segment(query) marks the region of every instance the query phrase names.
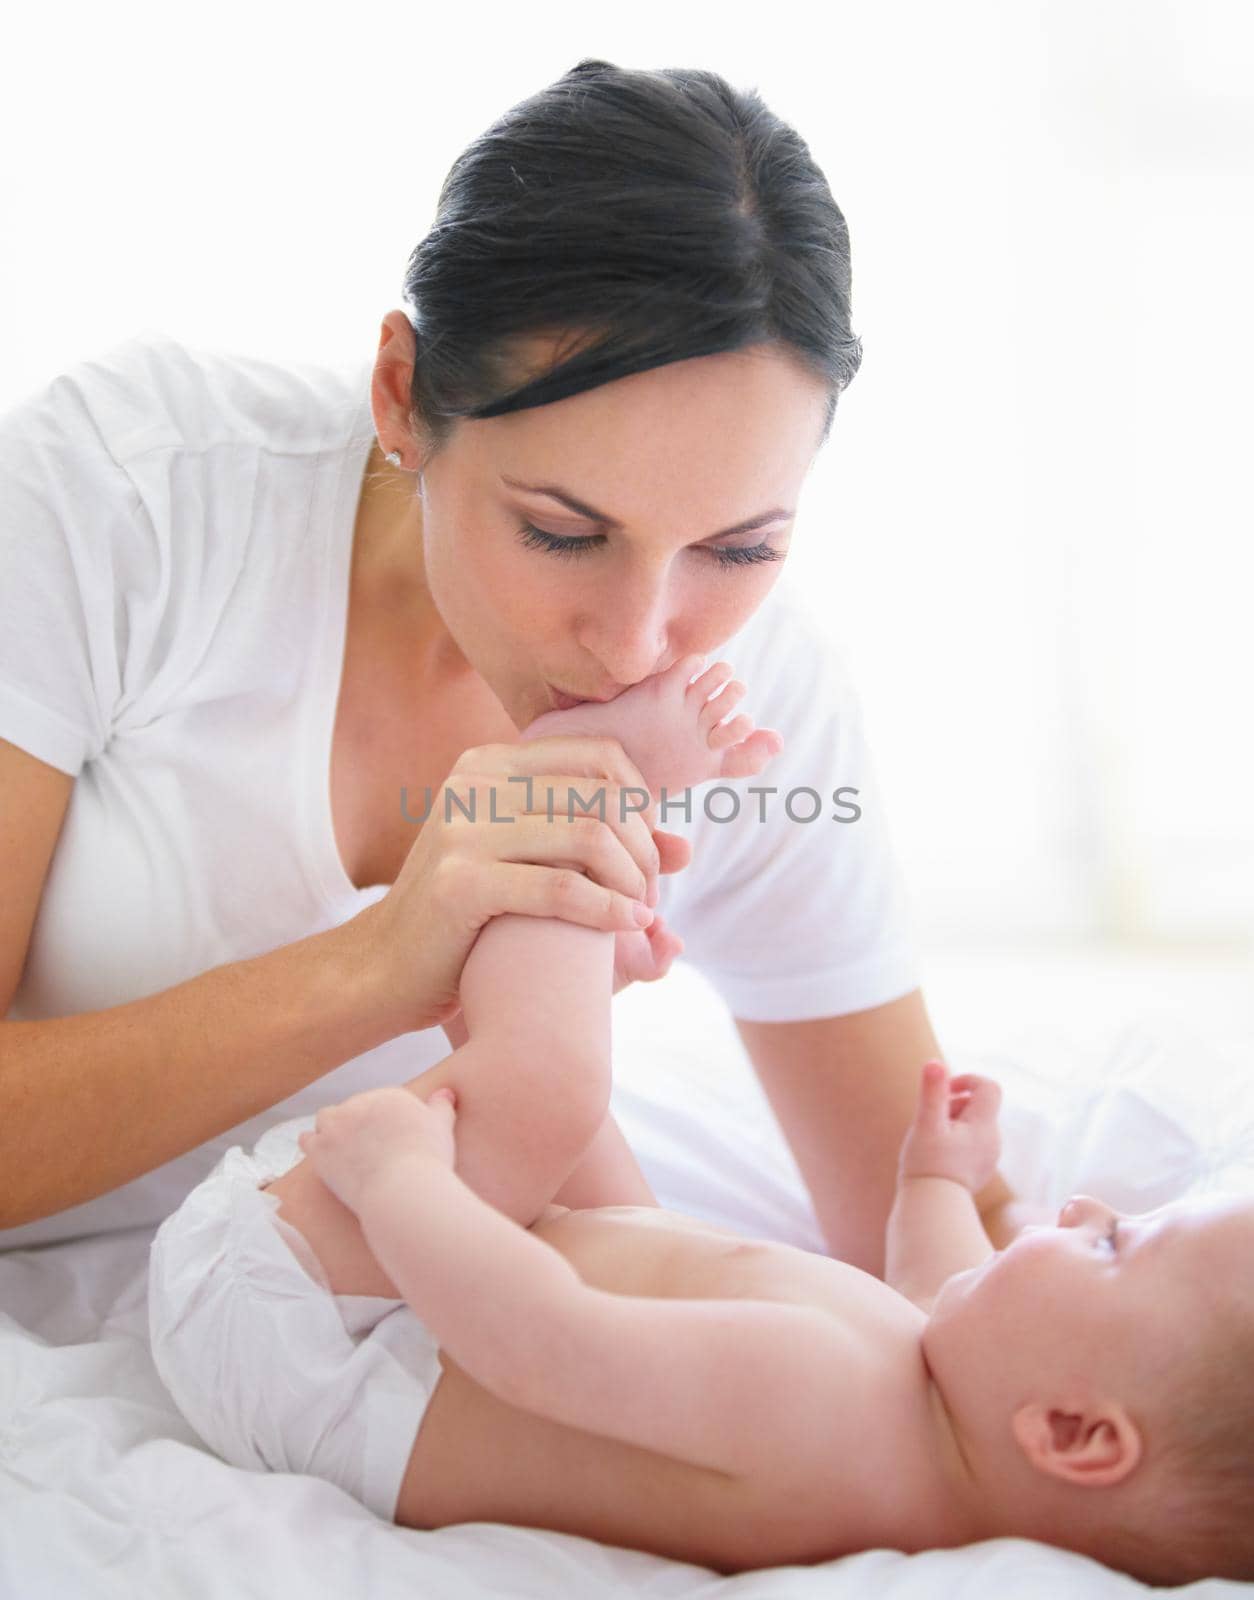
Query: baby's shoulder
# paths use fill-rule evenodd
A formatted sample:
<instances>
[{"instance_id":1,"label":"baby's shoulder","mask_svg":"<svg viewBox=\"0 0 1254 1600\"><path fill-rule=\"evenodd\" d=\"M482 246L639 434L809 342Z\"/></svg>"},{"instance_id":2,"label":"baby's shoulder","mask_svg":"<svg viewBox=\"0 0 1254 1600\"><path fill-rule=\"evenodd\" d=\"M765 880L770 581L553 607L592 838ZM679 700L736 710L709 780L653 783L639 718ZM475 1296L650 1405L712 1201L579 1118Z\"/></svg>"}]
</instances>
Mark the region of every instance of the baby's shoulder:
<instances>
[{"instance_id":1,"label":"baby's shoulder","mask_svg":"<svg viewBox=\"0 0 1254 1600\"><path fill-rule=\"evenodd\" d=\"M928 1506L934 1428L921 1349L922 1315L879 1281L848 1267L852 1279L837 1302L829 1289L803 1296L793 1291L788 1300L817 1312L782 1325L775 1362L758 1370L750 1403L761 1420L752 1471L742 1477L740 1515L746 1537L765 1560L820 1561L872 1547L908 1548L913 1538L910 1506ZM853 1282L852 1274L886 1291L883 1297Z\"/></svg>"}]
</instances>

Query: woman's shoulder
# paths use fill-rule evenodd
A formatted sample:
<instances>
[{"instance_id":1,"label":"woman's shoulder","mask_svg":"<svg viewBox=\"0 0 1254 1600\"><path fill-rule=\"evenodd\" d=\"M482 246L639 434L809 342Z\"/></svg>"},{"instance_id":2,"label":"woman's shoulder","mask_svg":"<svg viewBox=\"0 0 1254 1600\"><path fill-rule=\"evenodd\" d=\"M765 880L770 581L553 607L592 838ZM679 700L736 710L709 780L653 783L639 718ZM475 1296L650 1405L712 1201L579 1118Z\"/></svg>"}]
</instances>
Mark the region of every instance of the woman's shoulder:
<instances>
[{"instance_id":1,"label":"woman's shoulder","mask_svg":"<svg viewBox=\"0 0 1254 1600\"><path fill-rule=\"evenodd\" d=\"M156 330L144 330L76 362L17 403L0 420L0 431L82 444L94 442L120 467L153 450L207 451L225 445L251 445L281 453L319 452L355 419L365 399L368 369L359 361L332 359L323 364L211 347Z\"/></svg>"},{"instance_id":2,"label":"woman's shoulder","mask_svg":"<svg viewBox=\"0 0 1254 1600\"><path fill-rule=\"evenodd\" d=\"M350 520L357 439L368 422L368 384L347 369L232 354L146 331L72 365L0 417L0 695L15 705L42 707L44 749L66 748L54 730L63 722L75 730L75 750L92 760L117 731L150 722L182 697L203 692L241 662L245 639L266 651L277 606L301 616L316 604L325 569L316 556ZM34 712L24 711L20 726L34 728Z\"/></svg>"}]
</instances>

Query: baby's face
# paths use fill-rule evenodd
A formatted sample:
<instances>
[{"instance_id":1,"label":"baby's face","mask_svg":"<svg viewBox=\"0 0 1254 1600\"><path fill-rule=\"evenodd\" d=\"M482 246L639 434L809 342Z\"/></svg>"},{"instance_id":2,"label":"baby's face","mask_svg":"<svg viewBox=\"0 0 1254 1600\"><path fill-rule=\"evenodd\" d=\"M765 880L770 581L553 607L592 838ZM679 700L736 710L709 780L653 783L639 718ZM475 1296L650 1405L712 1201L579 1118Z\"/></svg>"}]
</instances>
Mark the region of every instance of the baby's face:
<instances>
[{"instance_id":1,"label":"baby's face","mask_svg":"<svg viewBox=\"0 0 1254 1600\"><path fill-rule=\"evenodd\" d=\"M992 1384L1005 1388L1007 1401L1015 1404L1015 1390L1041 1377L1126 1377L1133 1347L1141 1372L1160 1370L1187 1341L1214 1297L1249 1285L1254 1274L1254 1196L1213 1196L1177 1201L1141 1215L1126 1216L1094 1198L1074 1195L1060 1210L1056 1226L1029 1227L979 1267L953 1275L943 1286L922 1337L929 1364L948 1386L958 1382L969 1396Z\"/></svg>"}]
</instances>

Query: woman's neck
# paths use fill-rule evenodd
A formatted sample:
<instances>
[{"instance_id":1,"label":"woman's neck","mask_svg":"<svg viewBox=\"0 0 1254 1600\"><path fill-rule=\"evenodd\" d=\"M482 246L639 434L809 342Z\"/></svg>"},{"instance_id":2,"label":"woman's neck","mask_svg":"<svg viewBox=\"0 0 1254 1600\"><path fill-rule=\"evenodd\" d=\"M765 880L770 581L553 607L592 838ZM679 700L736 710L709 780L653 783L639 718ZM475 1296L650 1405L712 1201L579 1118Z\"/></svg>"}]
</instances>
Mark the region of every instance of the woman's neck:
<instances>
[{"instance_id":1,"label":"woman's neck","mask_svg":"<svg viewBox=\"0 0 1254 1600\"><path fill-rule=\"evenodd\" d=\"M422 501L416 491L416 475L386 463L377 439L371 448L363 476L354 531L352 581L355 599L363 615L382 623L391 639L403 642L406 653L425 664L424 673L457 677L467 669L465 659L451 638L427 587L423 554Z\"/></svg>"}]
</instances>

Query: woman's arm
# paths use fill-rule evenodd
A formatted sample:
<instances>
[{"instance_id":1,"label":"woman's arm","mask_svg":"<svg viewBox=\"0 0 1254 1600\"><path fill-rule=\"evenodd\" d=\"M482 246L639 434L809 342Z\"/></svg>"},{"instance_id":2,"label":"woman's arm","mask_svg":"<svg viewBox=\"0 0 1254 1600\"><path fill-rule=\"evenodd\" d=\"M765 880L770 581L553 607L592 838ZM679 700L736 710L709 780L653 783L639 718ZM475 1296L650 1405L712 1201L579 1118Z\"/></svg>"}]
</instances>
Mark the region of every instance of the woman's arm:
<instances>
[{"instance_id":1,"label":"woman's arm","mask_svg":"<svg viewBox=\"0 0 1254 1600\"><path fill-rule=\"evenodd\" d=\"M47 1020L0 1022L0 1228L18 1227L90 1201L193 1149L403 1031L405 1020L382 1009L370 960L353 920L250 959L229 963L145 998L115 1007Z\"/></svg>"},{"instance_id":2,"label":"woman's arm","mask_svg":"<svg viewBox=\"0 0 1254 1600\"><path fill-rule=\"evenodd\" d=\"M845 1015L791 1023L736 1022L736 1026L805 1181L831 1254L880 1277L884 1272L886 1227L895 1192L898 1152L915 1110L919 1069L924 1061L942 1056L919 989L890 1003ZM1018 1215L1010 1204L1016 1197L998 1173L974 1200L993 1244L1000 1249L1030 1215Z\"/></svg>"}]
</instances>

